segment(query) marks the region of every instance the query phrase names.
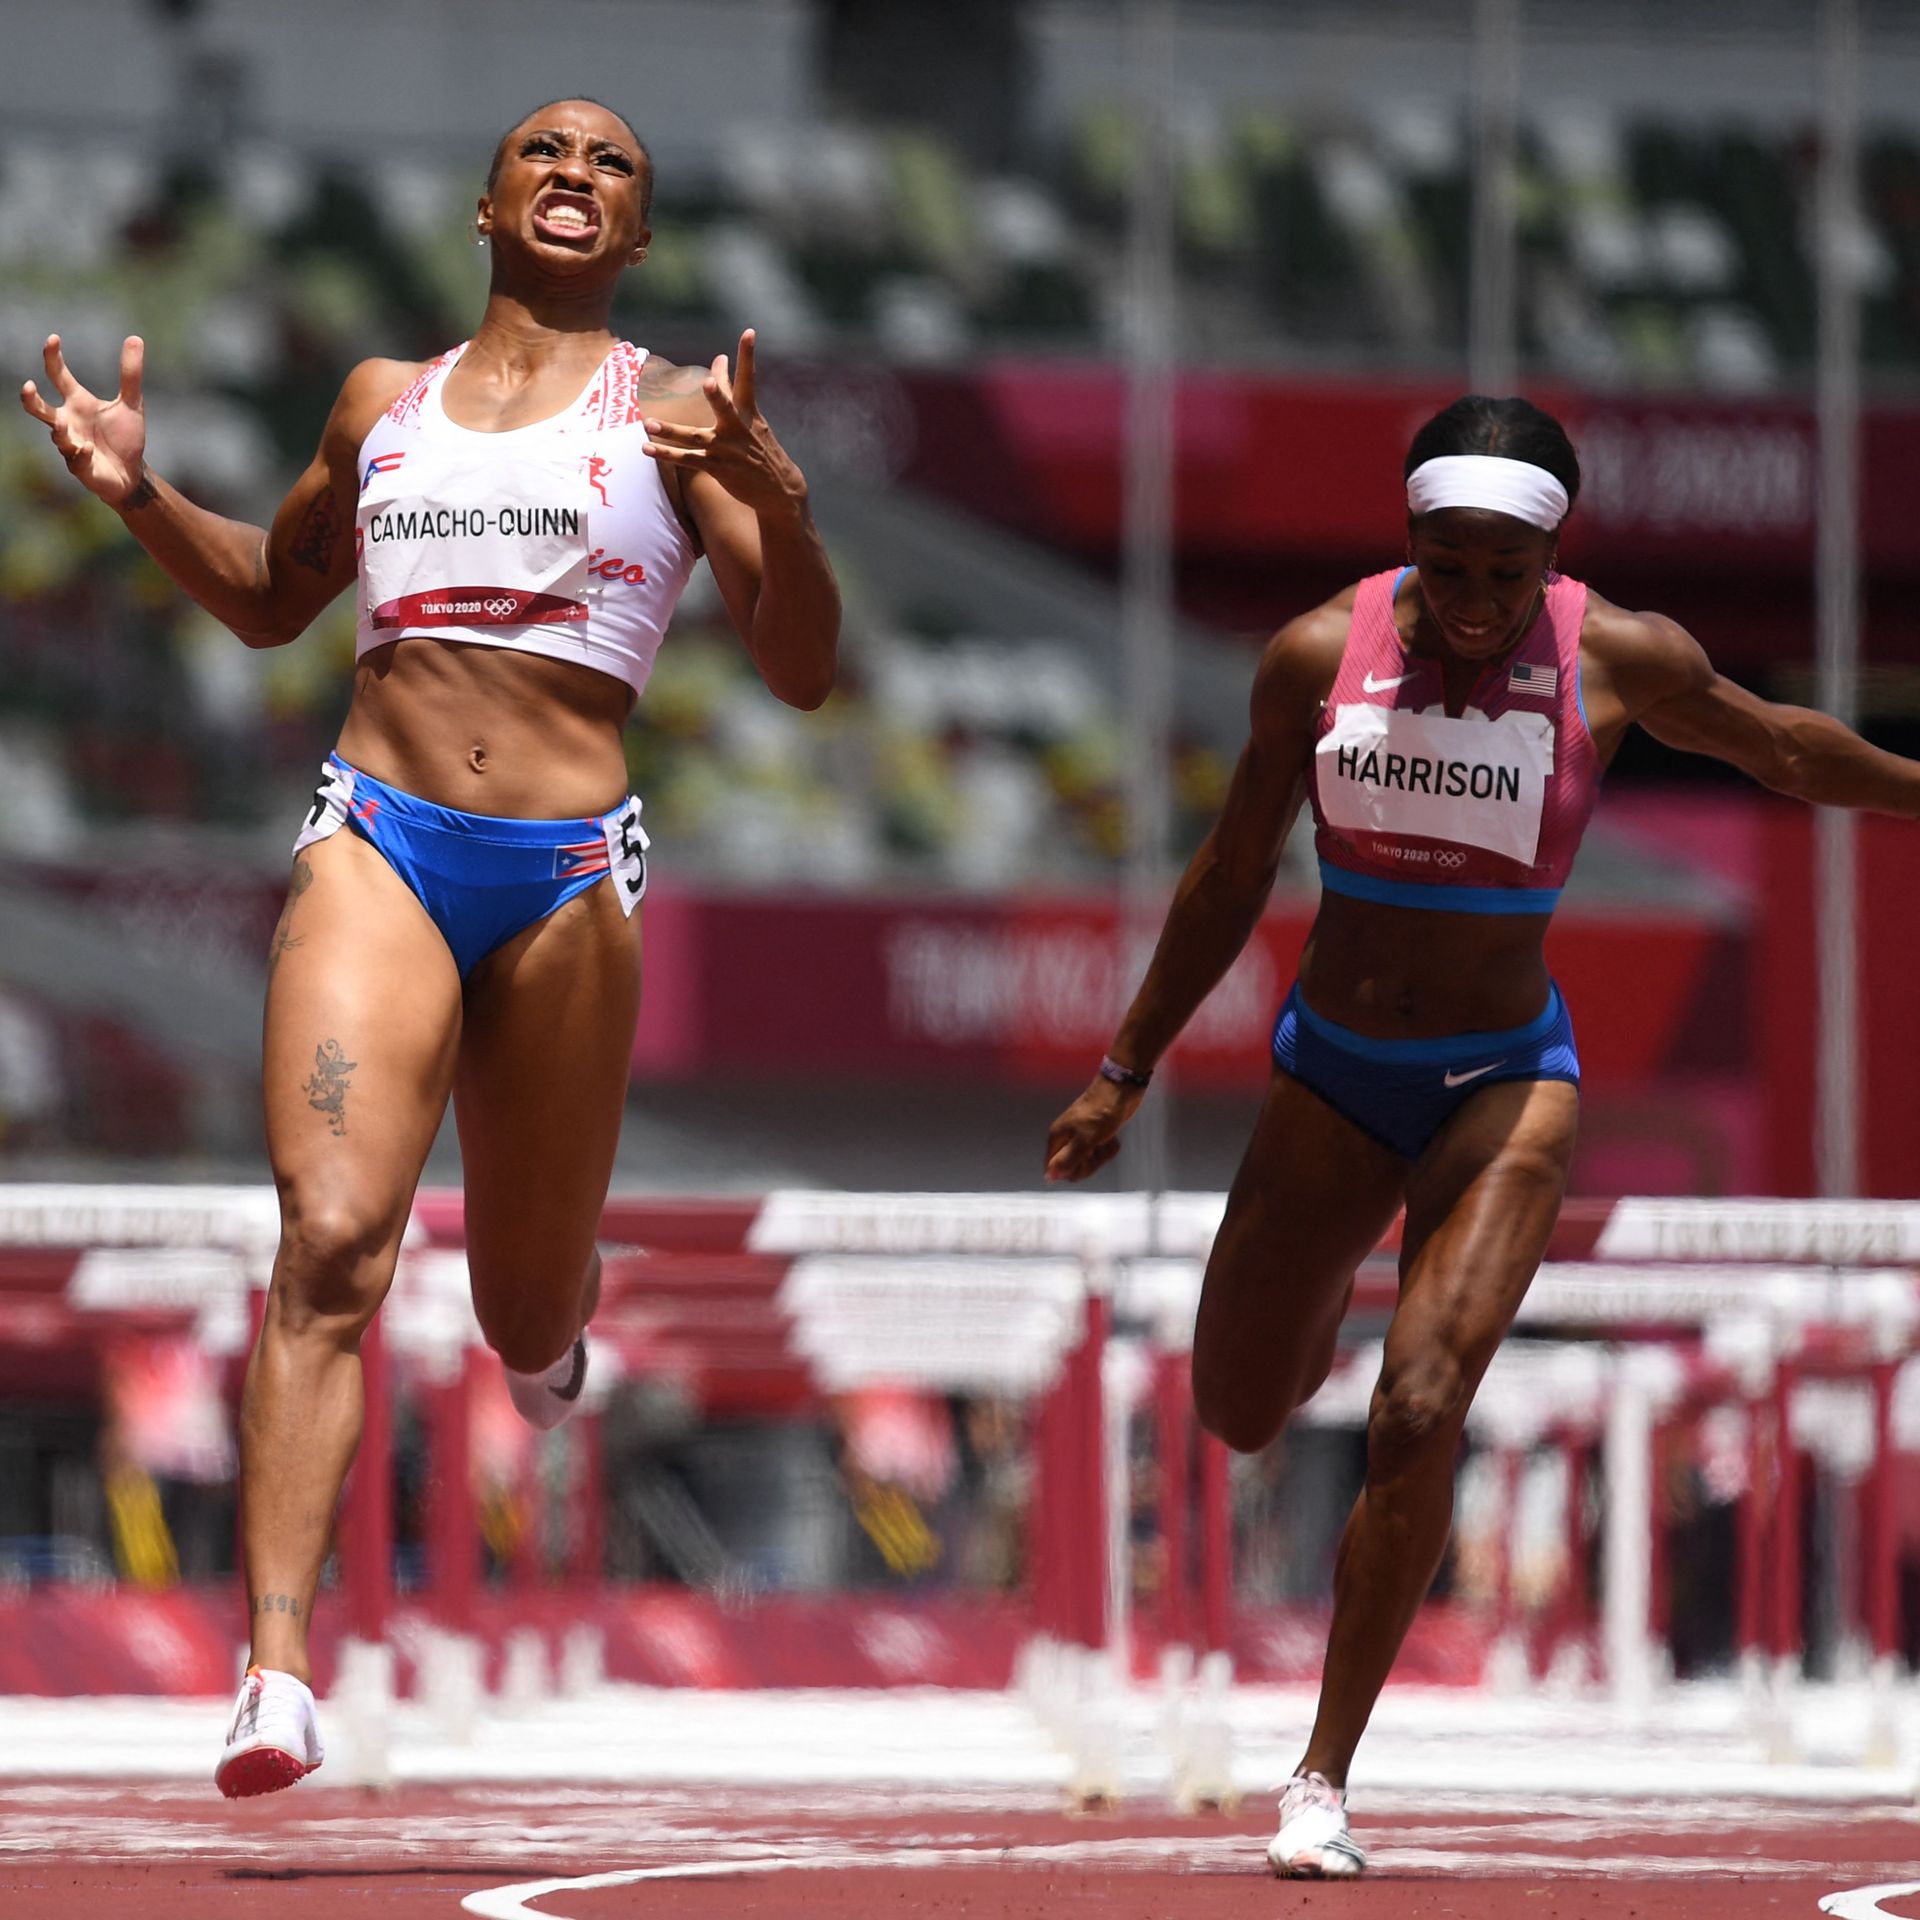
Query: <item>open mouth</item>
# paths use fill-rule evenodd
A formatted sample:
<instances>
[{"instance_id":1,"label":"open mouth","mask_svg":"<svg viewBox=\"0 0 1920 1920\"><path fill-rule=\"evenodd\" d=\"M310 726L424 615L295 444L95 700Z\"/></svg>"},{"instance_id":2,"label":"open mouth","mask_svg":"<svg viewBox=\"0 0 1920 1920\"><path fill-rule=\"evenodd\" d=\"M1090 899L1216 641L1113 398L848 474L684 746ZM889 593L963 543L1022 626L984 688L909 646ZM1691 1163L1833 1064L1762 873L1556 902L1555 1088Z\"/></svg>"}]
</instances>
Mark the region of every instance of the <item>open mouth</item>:
<instances>
[{"instance_id":1,"label":"open mouth","mask_svg":"<svg viewBox=\"0 0 1920 1920\"><path fill-rule=\"evenodd\" d=\"M1445 623L1449 638L1458 649L1477 650L1492 642L1504 629L1494 622L1472 623L1456 620Z\"/></svg>"},{"instance_id":2,"label":"open mouth","mask_svg":"<svg viewBox=\"0 0 1920 1920\"><path fill-rule=\"evenodd\" d=\"M542 239L566 245L590 243L600 229L600 212L591 196L556 190L541 196L533 208L532 222L535 233Z\"/></svg>"}]
</instances>

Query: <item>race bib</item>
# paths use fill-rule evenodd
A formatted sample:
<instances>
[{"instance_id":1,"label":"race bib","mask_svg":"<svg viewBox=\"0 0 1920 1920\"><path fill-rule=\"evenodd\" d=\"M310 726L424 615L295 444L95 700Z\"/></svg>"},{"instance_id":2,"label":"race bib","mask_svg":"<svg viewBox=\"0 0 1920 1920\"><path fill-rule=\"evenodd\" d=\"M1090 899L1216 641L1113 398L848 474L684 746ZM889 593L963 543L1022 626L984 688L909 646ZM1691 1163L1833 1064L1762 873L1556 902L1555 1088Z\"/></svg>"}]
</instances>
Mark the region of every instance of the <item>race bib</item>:
<instances>
[{"instance_id":1,"label":"race bib","mask_svg":"<svg viewBox=\"0 0 1920 1920\"><path fill-rule=\"evenodd\" d=\"M1341 832L1410 836L1478 849L1530 866L1536 861L1546 786L1554 768L1555 732L1552 718L1542 713L1510 711L1492 719L1475 713L1452 718L1437 710L1416 713L1363 704L1339 706L1333 726L1316 747L1317 788L1324 819Z\"/></svg>"},{"instance_id":2,"label":"race bib","mask_svg":"<svg viewBox=\"0 0 1920 1920\"><path fill-rule=\"evenodd\" d=\"M630 795L621 807L605 817L603 825L610 870L623 914L629 918L646 891L647 873L645 854L651 841L640 823L641 803L637 796Z\"/></svg>"},{"instance_id":3,"label":"race bib","mask_svg":"<svg viewBox=\"0 0 1920 1920\"><path fill-rule=\"evenodd\" d=\"M330 756L322 765L321 778L292 850L297 855L311 845L330 837L346 823L351 809L356 777L354 769Z\"/></svg>"},{"instance_id":4,"label":"race bib","mask_svg":"<svg viewBox=\"0 0 1920 1920\"><path fill-rule=\"evenodd\" d=\"M530 455L511 461L461 462L436 449L416 448L372 463L365 475L355 523L368 623L374 631L424 627L495 627L587 621L588 494L583 459L577 454Z\"/></svg>"}]
</instances>

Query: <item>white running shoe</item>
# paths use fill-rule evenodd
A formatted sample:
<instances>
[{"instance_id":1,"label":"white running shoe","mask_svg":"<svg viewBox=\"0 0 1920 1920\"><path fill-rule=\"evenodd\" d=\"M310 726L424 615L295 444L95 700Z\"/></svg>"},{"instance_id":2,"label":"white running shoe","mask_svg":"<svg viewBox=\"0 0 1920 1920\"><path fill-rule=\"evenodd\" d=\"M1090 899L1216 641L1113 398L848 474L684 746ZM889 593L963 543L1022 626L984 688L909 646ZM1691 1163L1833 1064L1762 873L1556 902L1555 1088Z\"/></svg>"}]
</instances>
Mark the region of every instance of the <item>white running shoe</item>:
<instances>
[{"instance_id":1,"label":"white running shoe","mask_svg":"<svg viewBox=\"0 0 1920 1920\"><path fill-rule=\"evenodd\" d=\"M251 1666L242 1682L225 1748L215 1774L215 1784L226 1798L250 1797L286 1788L318 1768L324 1757L317 1722L314 1696L308 1686L288 1673Z\"/></svg>"},{"instance_id":2,"label":"white running shoe","mask_svg":"<svg viewBox=\"0 0 1920 1920\"><path fill-rule=\"evenodd\" d=\"M1365 1870L1365 1855L1350 1835L1343 1791L1334 1788L1320 1773L1313 1772L1291 1778L1280 1797L1278 1832L1266 1851L1276 1876L1324 1879L1356 1877Z\"/></svg>"},{"instance_id":3,"label":"white running shoe","mask_svg":"<svg viewBox=\"0 0 1920 1920\"><path fill-rule=\"evenodd\" d=\"M558 1427L576 1411L587 1374L588 1350L583 1334L577 1337L569 1353L542 1374L526 1374L502 1367L510 1397L521 1417L537 1430L548 1431Z\"/></svg>"}]
</instances>

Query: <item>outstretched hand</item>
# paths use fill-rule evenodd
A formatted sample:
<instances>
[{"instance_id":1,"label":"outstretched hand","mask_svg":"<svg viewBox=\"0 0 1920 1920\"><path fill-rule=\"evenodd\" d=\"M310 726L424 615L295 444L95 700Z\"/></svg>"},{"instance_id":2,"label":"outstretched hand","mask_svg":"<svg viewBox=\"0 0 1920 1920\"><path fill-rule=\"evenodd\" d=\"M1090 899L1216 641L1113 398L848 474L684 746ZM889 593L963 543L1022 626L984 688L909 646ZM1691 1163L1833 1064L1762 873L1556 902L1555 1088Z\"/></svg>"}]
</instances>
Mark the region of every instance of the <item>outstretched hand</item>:
<instances>
[{"instance_id":1,"label":"outstretched hand","mask_svg":"<svg viewBox=\"0 0 1920 1920\"><path fill-rule=\"evenodd\" d=\"M52 405L31 379L20 390L23 410L50 430L51 440L77 481L108 505L123 506L142 484L145 431L142 391L144 343L137 335L126 338L121 355L119 392L106 401L79 384L66 365L59 336L50 335L44 349L45 374L59 402Z\"/></svg>"},{"instance_id":2,"label":"outstretched hand","mask_svg":"<svg viewBox=\"0 0 1920 1920\"><path fill-rule=\"evenodd\" d=\"M1052 1124L1047 1141L1045 1176L1049 1182L1083 1180L1110 1162L1120 1150L1119 1132L1137 1109L1145 1089L1117 1084L1103 1077L1096 1077L1074 1103Z\"/></svg>"},{"instance_id":3,"label":"outstretched hand","mask_svg":"<svg viewBox=\"0 0 1920 1920\"><path fill-rule=\"evenodd\" d=\"M714 415L711 426L695 426L649 417L643 423L649 439L648 454L660 462L691 472L708 472L725 490L759 513L797 505L807 497L804 477L757 410L753 329L747 329L740 338L735 371L730 378L726 355L715 356L702 389Z\"/></svg>"}]
</instances>

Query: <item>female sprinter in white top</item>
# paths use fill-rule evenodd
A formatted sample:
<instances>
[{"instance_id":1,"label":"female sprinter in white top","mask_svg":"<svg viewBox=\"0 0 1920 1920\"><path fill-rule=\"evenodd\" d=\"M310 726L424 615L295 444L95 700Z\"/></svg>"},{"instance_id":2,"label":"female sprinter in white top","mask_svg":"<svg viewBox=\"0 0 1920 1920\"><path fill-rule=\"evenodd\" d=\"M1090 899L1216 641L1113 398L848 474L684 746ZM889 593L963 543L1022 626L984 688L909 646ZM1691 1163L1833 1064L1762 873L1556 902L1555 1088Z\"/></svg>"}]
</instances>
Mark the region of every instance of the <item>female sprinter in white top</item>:
<instances>
[{"instance_id":1,"label":"female sprinter in white top","mask_svg":"<svg viewBox=\"0 0 1920 1920\"><path fill-rule=\"evenodd\" d=\"M283 1231L243 1404L243 1522L252 1658L216 1780L229 1796L283 1788L319 1764L306 1639L333 1512L361 1427L360 1337L387 1291L420 1170L451 1095L464 1155L467 1245L477 1319L528 1419L550 1426L577 1400L600 1272L594 1239L615 1155L638 1005L645 836L626 786L621 733L695 556L704 552L734 624L771 692L798 708L817 708L834 683L840 603L801 475L756 408L752 333L706 370L664 365L616 338L609 323L618 279L647 255L651 160L631 126L607 108L578 97L544 105L501 139L478 207L477 238L492 249L490 297L472 340L427 366L369 360L347 378L315 457L265 531L200 510L145 466L141 341L126 342L116 398L80 387L50 338L45 396L30 382L21 396L79 482L109 505L180 588L255 648L289 644L343 588L359 584L359 645L351 708L296 848L290 891L270 957L264 1048L267 1135Z\"/></svg>"}]
</instances>

